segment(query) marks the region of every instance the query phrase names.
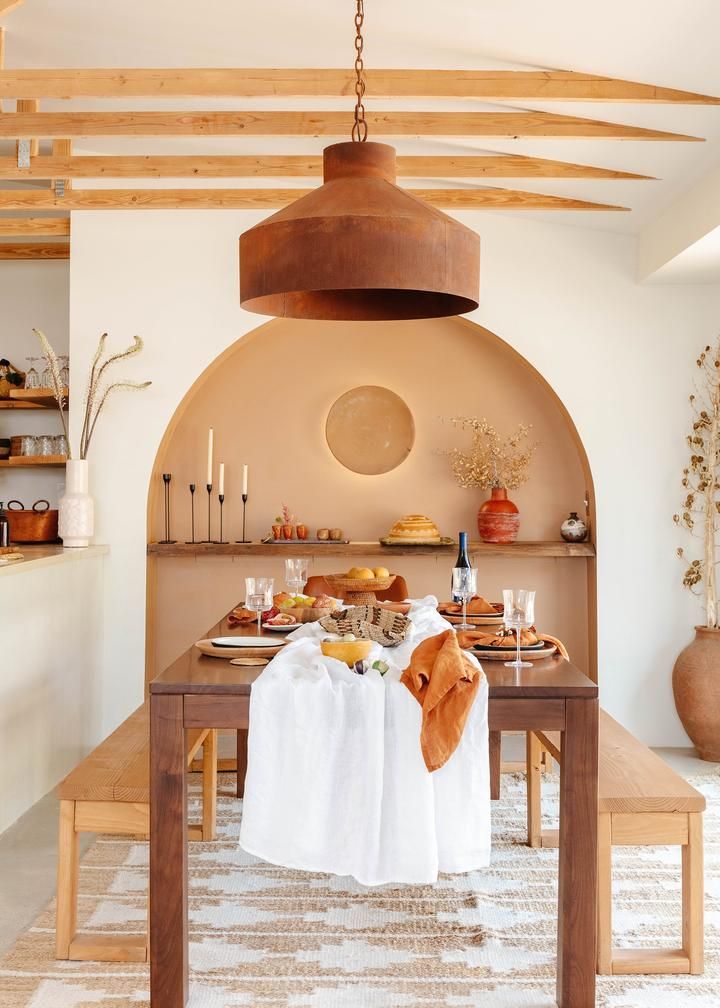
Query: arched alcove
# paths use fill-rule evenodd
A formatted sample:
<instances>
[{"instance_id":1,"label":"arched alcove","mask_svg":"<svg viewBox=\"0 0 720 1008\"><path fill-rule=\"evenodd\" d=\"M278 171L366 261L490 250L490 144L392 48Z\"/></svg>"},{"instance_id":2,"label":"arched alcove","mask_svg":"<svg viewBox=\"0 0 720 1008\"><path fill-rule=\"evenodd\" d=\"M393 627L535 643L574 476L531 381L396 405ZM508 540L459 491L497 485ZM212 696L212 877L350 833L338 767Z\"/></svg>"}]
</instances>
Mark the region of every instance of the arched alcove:
<instances>
[{"instance_id":1,"label":"arched alcove","mask_svg":"<svg viewBox=\"0 0 720 1008\"><path fill-rule=\"evenodd\" d=\"M431 515L444 534L455 537L462 527L477 539L476 512L487 493L458 488L441 450L469 439L448 422L452 416L485 416L503 432L527 422L539 444L527 484L511 495L521 510L521 541L559 541L559 526L570 510L584 511L588 500L591 531L594 527L594 497L589 462L571 417L549 384L523 357L496 335L466 320L458 318L394 323L323 323L278 319L265 323L232 345L194 382L177 409L158 449L148 499L148 539L155 542L163 537L162 472L173 473L173 539L190 540L190 483L195 482L196 539L207 538L206 452L208 427L215 429L215 461L226 464L224 539L240 539L242 464L249 464L248 539L259 541L284 503L313 531L318 527L341 527L352 541L374 543L400 515L412 512ZM283 556L206 556L151 556L148 583L148 674L157 673L242 597L245 575L263 572L283 583ZM479 591L495 598L504 585L536 587L541 628L564 637L577 664L596 675L595 558L534 555L518 547L515 555L479 557ZM335 460L326 443L324 429L329 406L345 391L362 384L384 385L402 397L414 415L416 435L412 452L399 467L383 475L365 476L351 472ZM412 594L446 594L453 557L442 555L397 558L394 568L405 575ZM315 557L311 573L343 569L341 559ZM218 536L218 505L213 494L213 539Z\"/></svg>"}]
</instances>

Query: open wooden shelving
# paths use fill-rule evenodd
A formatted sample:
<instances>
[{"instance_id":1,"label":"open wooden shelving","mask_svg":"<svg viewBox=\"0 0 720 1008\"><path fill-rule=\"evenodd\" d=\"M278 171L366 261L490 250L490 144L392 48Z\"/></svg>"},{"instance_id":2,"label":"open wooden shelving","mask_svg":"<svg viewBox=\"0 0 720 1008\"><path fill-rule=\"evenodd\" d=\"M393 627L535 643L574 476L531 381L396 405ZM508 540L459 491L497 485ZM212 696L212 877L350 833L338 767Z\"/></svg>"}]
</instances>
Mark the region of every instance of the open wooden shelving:
<instances>
[{"instance_id":1,"label":"open wooden shelving","mask_svg":"<svg viewBox=\"0 0 720 1008\"><path fill-rule=\"evenodd\" d=\"M0 408L13 409L57 409L57 404L52 389L46 388L36 388L26 389L10 389L10 399L0 401ZM68 399L68 389L64 388L66 403Z\"/></svg>"},{"instance_id":2,"label":"open wooden shelving","mask_svg":"<svg viewBox=\"0 0 720 1008\"><path fill-rule=\"evenodd\" d=\"M13 468L23 467L64 466L67 461L67 456L61 455L53 456L12 456L8 459L0 460L0 467Z\"/></svg>"},{"instance_id":3,"label":"open wooden shelving","mask_svg":"<svg viewBox=\"0 0 720 1008\"><path fill-rule=\"evenodd\" d=\"M329 556L347 557L352 556L370 557L452 555L457 552L457 545L402 547L389 547L381 545L378 541L366 542L308 544L298 540L292 540L286 545L256 542L246 543L183 543L164 544L156 542L148 543L147 554L153 556L178 557L205 557L209 556L248 557L289 557L298 556L318 558ZM595 547L591 542L571 543L560 541L517 542L509 544L499 544L480 542L470 542L468 549L471 555L490 556L506 558L560 558L595 557Z\"/></svg>"}]
</instances>

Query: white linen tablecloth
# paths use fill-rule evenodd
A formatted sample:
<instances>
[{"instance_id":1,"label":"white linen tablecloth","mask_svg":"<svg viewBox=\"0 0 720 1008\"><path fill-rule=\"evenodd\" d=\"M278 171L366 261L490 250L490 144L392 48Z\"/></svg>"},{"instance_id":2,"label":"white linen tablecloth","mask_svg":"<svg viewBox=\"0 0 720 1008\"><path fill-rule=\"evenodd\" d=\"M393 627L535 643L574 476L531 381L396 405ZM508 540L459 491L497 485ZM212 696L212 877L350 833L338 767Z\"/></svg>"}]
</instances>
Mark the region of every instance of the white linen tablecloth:
<instances>
[{"instance_id":1,"label":"white linen tablecloth","mask_svg":"<svg viewBox=\"0 0 720 1008\"><path fill-rule=\"evenodd\" d=\"M390 883L432 883L440 872L464 872L488 866L490 854L490 815L487 705L488 682L483 678L458 747L446 765L432 774L427 771L420 750L421 706L399 679L416 645L426 638L446 630L449 624L436 613L437 600L430 596L411 605L411 633L401 645L391 649L374 644L368 661L381 658L391 665L384 677L373 671L359 676L340 661L321 655L318 641L328 633L316 624L307 624L290 634L291 643L262 671L251 692L248 762L240 839L242 849L267 861L296 869L350 876L366 886Z\"/></svg>"}]
</instances>

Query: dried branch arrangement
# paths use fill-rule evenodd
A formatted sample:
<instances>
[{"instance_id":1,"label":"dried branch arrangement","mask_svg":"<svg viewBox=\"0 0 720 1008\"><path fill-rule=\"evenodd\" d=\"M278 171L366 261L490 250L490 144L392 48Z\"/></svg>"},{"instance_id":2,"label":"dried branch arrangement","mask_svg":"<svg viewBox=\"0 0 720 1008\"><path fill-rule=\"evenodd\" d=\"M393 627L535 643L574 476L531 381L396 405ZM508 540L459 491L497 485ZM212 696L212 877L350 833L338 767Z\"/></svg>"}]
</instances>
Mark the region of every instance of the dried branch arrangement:
<instances>
[{"instance_id":1,"label":"dried branch arrangement","mask_svg":"<svg viewBox=\"0 0 720 1008\"><path fill-rule=\"evenodd\" d=\"M716 581L716 538L720 521L720 508L718 472L720 457L720 337L714 349L707 345L695 361L700 374L695 382L695 392L688 398L695 416L691 433L685 438L690 452L689 465L683 469L682 485L686 494L681 511L673 516L674 523L703 540L703 559L688 561L683 549L678 547L677 554L687 564L682 583L697 595L696 586L704 582L706 627L718 628L717 586Z\"/></svg>"},{"instance_id":2,"label":"dried branch arrangement","mask_svg":"<svg viewBox=\"0 0 720 1008\"><path fill-rule=\"evenodd\" d=\"M122 380L113 383L108 379L107 372L109 367L118 362L129 358L143 350L143 340L136 335L131 346L120 352L109 355L103 360L107 333L102 333L91 366L84 406L83 422L80 436L79 459L86 459L97 421L110 394L118 389L141 390L150 386L151 381L141 382ZM53 385L53 393L62 416L65 434L68 439L68 457L72 457L66 420L63 410L65 405L64 392L60 380L60 370L57 357L46 336L40 330L34 330L39 339L45 355L50 363Z\"/></svg>"},{"instance_id":3,"label":"dried branch arrangement","mask_svg":"<svg viewBox=\"0 0 720 1008\"><path fill-rule=\"evenodd\" d=\"M539 443L529 441L531 426L520 423L515 433L502 438L486 419L455 417L449 421L455 426L472 432L470 449L466 452L454 447L442 453L450 457L451 468L459 486L465 488L478 488L487 490L495 488L516 489L527 481L530 462Z\"/></svg>"}]
</instances>

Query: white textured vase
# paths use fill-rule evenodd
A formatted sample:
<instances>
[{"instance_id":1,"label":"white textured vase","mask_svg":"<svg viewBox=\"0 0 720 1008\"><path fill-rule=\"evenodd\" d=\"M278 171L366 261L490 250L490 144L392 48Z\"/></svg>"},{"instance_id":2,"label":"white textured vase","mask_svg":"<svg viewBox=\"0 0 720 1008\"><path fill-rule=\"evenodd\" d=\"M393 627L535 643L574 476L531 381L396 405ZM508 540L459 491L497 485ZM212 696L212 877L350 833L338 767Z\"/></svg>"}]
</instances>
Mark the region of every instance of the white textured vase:
<instances>
[{"instance_id":1,"label":"white textured vase","mask_svg":"<svg viewBox=\"0 0 720 1008\"><path fill-rule=\"evenodd\" d=\"M65 492L60 501L59 510L59 535L63 541L63 546L67 548L88 547L94 531L94 500L88 492L88 462L85 458L77 460L69 460L66 464L66 481Z\"/></svg>"}]
</instances>

